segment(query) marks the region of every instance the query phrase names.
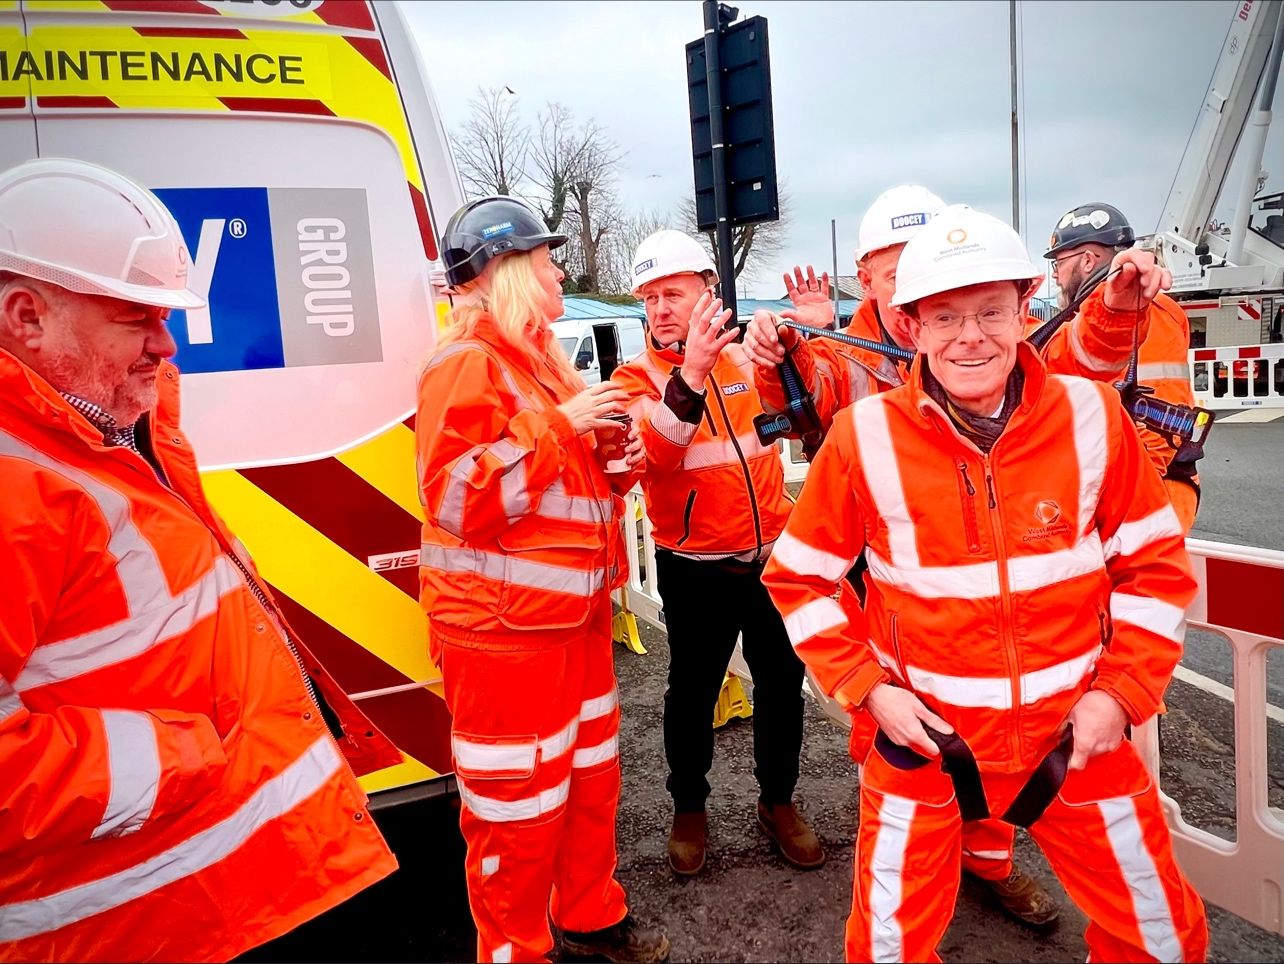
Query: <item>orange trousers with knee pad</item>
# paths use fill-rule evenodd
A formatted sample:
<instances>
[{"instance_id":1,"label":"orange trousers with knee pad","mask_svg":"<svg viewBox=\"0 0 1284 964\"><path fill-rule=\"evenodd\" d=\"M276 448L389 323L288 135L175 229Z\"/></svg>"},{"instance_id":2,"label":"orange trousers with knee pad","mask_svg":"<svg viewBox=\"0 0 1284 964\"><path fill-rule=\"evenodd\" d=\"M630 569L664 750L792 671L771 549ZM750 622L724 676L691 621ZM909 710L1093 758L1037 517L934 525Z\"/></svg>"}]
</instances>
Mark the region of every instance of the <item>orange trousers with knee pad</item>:
<instances>
[{"instance_id":1,"label":"orange trousers with knee pad","mask_svg":"<svg viewBox=\"0 0 1284 964\"><path fill-rule=\"evenodd\" d=\"M590 931L614 925L627 914L624 889L614 877L617 859L615 825L621 783L618 753L619 714L610 629L610 601L599 604L583 626L554 633L521 632L483 647L438 637L447 703L452 713L452 746L461 801L461 828L466 844L466 875L470 905L478 934L478 962L545 961L554 945L548 917L563 930Z\"/></svg>"},{"instance_id":2,"label":"orange trousers with knee pad","mask_svg":"<svg viewBox=\"0 0 1284 964\"><path fill-rule=\"evenodd\" d=\"M1177 866L1155 786L1131 743L1125 742L1118 749L1091 759L1083 770L1070 772L1056 798L1029 830L1068 893L1090 921L1085 934L1091 961L1204 961L1208 949L1208 932L1203 902ZM936 950L951 920L959 886L962 826L953 784L936 762L915 770L897 770L873 750L863 765L852 908L845 932L847 961L941 961ZM982 775L991 813L1002 813L1031 776L1026 773Z\"/></svg>"}]
</instances>

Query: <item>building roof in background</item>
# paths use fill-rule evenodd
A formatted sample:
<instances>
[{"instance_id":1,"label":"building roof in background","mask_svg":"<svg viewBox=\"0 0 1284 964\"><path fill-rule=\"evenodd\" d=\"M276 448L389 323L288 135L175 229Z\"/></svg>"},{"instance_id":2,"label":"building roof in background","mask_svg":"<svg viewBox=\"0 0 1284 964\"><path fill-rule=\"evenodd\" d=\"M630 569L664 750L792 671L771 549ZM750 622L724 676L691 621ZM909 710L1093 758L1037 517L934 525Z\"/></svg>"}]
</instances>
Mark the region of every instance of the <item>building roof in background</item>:
<instances>
[{"instance_id":1,"label":"building roof in background","mask_svg":"<svg viewBox=\"0 0 1284 964\"><path fill-rule=\"evenodd\" d=\"M630 305L611 304L576 296L565 296L564 301L564 313L558 321L601 319L625 317L645 317L645 310L641 303ZM793 306L786 298L774 300L760 299L738 299L738 315L747 320L756 310L764 309L778 313ZM860 301L852 299L839 301L839 314L842 319L850 318L859 307Z\"/></svg>"}]
</instances>

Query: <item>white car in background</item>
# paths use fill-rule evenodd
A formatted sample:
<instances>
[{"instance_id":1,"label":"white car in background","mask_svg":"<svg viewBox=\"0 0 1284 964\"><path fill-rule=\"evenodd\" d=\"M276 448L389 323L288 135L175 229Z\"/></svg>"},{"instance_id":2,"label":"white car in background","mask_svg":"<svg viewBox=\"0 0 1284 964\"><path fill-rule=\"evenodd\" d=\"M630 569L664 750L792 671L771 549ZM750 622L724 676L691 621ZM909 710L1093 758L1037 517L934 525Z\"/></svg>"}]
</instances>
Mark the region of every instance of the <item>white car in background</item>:
<instances>
[{"instance_id":1,"label":"white car in background","mask_svg":"<svg viewBox=\"0 0 1284 964\"><path fill-rule=\"evenodd\" d=\"M643 351L645 346L645 331L642 318L633 316L610 318L592 318L561 320L552 323L553 332L565 352L589 386L601 382L601 363L593 330L595 326L610 325L615 327L620 351L619 364L630 361Z\"/></svg>"}]
</instances>

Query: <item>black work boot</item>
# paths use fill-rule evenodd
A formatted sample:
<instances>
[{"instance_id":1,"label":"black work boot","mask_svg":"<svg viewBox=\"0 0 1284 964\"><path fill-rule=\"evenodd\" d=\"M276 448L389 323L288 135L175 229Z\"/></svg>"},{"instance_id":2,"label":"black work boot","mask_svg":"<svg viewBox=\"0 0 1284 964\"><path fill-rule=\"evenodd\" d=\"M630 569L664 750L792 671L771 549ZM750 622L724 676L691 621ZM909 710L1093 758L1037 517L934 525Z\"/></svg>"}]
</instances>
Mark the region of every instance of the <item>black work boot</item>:
<instances>
[{"instance_id":1,"label":"black work boot","mask_svg":"<svg viewBox=\"0 0 1284 964\"><path fill-rule=\"evenodd\" d=\"M627 914L619 923L606 928L589 932L562 931L561 937L564 953L578 957L601 957L615 964L653 964L667 960L671 948L667 938L659 929L642 928L631 914Z\"/></svg>"}]
</instances>

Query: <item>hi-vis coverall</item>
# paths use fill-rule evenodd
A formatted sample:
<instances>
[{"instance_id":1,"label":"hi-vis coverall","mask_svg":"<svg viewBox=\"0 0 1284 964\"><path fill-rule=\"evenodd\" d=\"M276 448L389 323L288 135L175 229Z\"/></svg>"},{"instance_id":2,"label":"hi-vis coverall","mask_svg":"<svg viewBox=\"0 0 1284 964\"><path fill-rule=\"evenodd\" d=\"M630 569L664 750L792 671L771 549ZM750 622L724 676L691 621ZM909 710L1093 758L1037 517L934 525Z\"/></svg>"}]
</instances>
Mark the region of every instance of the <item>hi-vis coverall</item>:
<instances>
[{"instance_id":1,"label":"hi-vis coverall","mask_svg":"<svg viewBox=\"0 0 1284 964\"><path fill-rule=\"evenodd\" d=\"M1177 519L1113 390L1078 378L1048 375L1027 345L1018 353L1025 373L1024 398L989 456L962 438L922 388L919 359L907 386L860 401L838 416L763 577L797 650L827 692L847 706L860 706L874 686L887 681L909 689L953 727L975 756L991 814L1002 813L1057 741L1069 711L1090 688L1115 698L1135 726L1154 714L1183 647L1184 609L1196 592ZM1086 935L1093 961L1202 960L1208 943L1202 903L1176 865L1154 785L1130 742L1069 774L1054 801L1030 829L1067 891L1091 921ZM953 785L935 760L918 769L899 769L874 747L864 763L852 914L848 920L846 952L849 960L937 960L936 947L951 919L959 878L961 816ZM844 609L831 597L861 551L869 561L866 611Z\"/></svg>"},{"instance_id":2,"label":"hi-vis coverall","mask_svg":"<svg viewBox=\"0 0 1284 964\"><path fill-rule=\"evenodd\" d=\"M793 652L779 617L759 579L761 568L793 505L786 493L778 448L760 444L752 419L763 410L753 384L753 366L739 343L724 348L703 386L686 386L680 377L681 354L651 345L611 377L630 397L629 410L639 427L647 455L642 486L655 544L658 589L664 604L670 654L664 721L668 784L677 813L702 810L710 788L705 776L712 765L714 709L737 636L742 634L744 655L755 680L755 771L764 804L789 804L797 781L803 726L802 665Z\"/></svg>"},{"instance_id":3,"label":"hi-vis coverall","mask_svg":"<svg viewBox=\"0 0 1284 964\"><path fill-rule=\"evenodd\" d=\"M612 659L610 591L624 581L622 498L614 494L587 436L578 436L557 406L578 392L551 369L501 338L490 318L482 318L473 334L438 351L421 375L416 432L425 521L421 554L421 601L429 618L431 655L443 671L467 852L466 872L481 961L543 961L554 945L548 924L551 894L554 923L567 930L592 931L615 924L626 916L625 893L613 876L616 864L615 819L620 787L617 694Z\"/></svg>"},{"instance_id":4,"label":"hi-vis coverall","mask_svg":"<svg viewBox=\"0 0 1284 964\"><path fill-rule=\"evenodd\" d=\"M134 450L104 446L101 434L44 380L0 350L0 801L0 960L222 961L288 931L387 875L397 866L366 809L366 798L343 757L364 772L397 763L401 757L296 640L292 654L284 621L265 590L252 591L243 572L254 571L205 499L192 450L178 426L178 378L173 366L161 364L158 407L140 423L167 482ZM336 743L307 687L303 670L338 717L343 731Z\"/></svg>"},{"instance_id":5,"label":"hi-vis coverall","mask_svg":"<svg viewBox=\"0 0 1284 964\"><path fill-rule=\"evenodd\" d=\"M1076 316L1058 329L1041 354L1048 371L1112 382L1121 376L1130 359L1135 337L1145 337L1149 320L1142 316L1140 334L1134 334L1139 322L1135 311L1116 311L1106 307L1100 289L1087 298ZM814 384L813 398L823 425L828 428L837 412L861 398L901 385L907 372L905 365L873 351L822 338L800 342L793 356L805 384ZM964 825L963 866L966 871L988 880L1005 880L1013 870L1014 827L993 818ZM866 298L860 305L845 332L877 343L885 338L873 299ZM876 729L865 713L854 713L851 748L854 760L864 760ZM757 368L755 376L765 403L774 410L784 409L784 394L776 374ZM854 592L843 586L843 604L851 609L860 607ZM1027 334L1036 330L1042 322L1032 317L1028 319ZM815 370L815 381L808 373ZM1169 457L1174 450L1166 446Z\"/></svg>"}]
</instances>

